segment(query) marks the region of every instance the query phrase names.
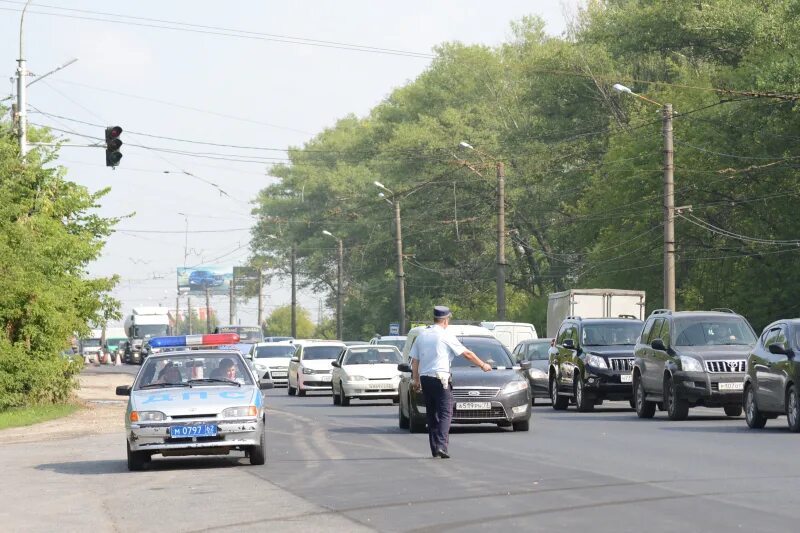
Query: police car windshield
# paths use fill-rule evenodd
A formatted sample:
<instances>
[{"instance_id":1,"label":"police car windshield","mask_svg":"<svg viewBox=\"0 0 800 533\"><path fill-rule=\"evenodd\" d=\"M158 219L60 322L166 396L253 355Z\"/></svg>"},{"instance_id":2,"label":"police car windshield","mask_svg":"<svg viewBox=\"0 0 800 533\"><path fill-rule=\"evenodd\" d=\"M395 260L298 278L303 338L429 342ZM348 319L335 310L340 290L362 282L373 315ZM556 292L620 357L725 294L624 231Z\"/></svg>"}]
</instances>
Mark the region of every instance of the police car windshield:
<instances>
[{"instance_id":1,"label":"police car windshield","mask_svg":"<svg viewBox=\"0 0 800 533\"><path fill-rule=\"evenodd\" d=\"M311 346L303 348L303 359L308 360L314 360L335 359L338 357L342 350L341 346Z\"/></svg>"},{"instance_id":2,"label":"police car windshield","mask_svg":"<svg viewBox=\"0 0 800 533\"><path fill-rule=\"evenodd\" d=\"M387 340L381 339L376 341L376 344L381 345L388 345L396 347L401 350L404 348L405 343L405 339L397 339Z\"/></svg>"},{"instance_id":3,"label":"police car windshield","mask_svg":"<svg viewBox=\"0 0 800 533\"><path fill-rule=\"evenodd\" d=\"M679 317L674 320L675 329L673 336L676 346L738 345L753 345L756 341L755 337L748 325L741 317L734 316L730 317L708 318L686 317Z\"/></svg>"},{"instance_id":4,"label":"police car windshield","mask_svg":"<svg viewBox=\"0 0 800 533\"><path fill-rule=\"evenodd\" d=\"M476 354L480 359L494 367L513 367L509 351L498 340L492 337L458 337L462 344L468 349ZM452 364L453 367L468 367L473 365L468 360L463 357L454 357Z\"/></svg>"},{"instance_id":5,"label":"police car windshield","mask_svg":"<svg viewBox=\"0 0 800 533\"><path fill-rule=\"evenodd\" d=\"M208 353L198 352L189 354L178 354L167 357L150 357L146 359L138 375L134 390L145 388L152 389L161 386L172 387L184 384L195 386L226 386L226 382L230 381L232 385L252 385L251 372L247 369L238 355L230 353Z\"/></svg>"},{"instance_id":6,"label":"police car windshield","mask_svg":"<svg viewBox=\"0 0 800 533\"><path fill-rule=\"evenodd\" d=\"M295 351L295 346L291 345L279 345L275 346L260 346L256 347L256 358L291 358Z\"/></svg>"},{"instance_id":7,"label":"police car windshield","mask_svg":"<svg viewBox=\"0 0 800 533\"><path fill-rule=\"evenodd\" d=\"M398 364L403 361L398 350L393 347L376 347L374 348L356 348L349 350L344 359L342 364L347 365L372 364Z\"/></svg>"},{"instance_id":8,"label":"police car windshield","mask_svg":"<svg viewBox=\"0 0 800 533\"><path fill-rule=\"evenodd\" d=\"M637 322L616 322L612 323L603 323L585 324L582 329L582 340L581 344L584 346L603 346L626 345L635 345L636 340L641 332L642 324Z\"/></svg>"}]
</instances>

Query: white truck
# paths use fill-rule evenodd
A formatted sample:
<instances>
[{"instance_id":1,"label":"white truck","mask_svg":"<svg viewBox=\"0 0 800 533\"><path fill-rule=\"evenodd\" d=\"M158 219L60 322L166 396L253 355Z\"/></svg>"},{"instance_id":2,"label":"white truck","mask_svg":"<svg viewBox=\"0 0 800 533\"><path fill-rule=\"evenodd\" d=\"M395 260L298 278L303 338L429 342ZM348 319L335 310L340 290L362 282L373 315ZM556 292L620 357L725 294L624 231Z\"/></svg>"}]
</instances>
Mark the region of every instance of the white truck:
<instances>
[{"instance_id":1,"label":"white truck","mask_svg":"<svg viewBox=\"0 0 800 533\"><path fill-rule=\"evenodd\" d=\"M124 327L128 340L128 347L126 353L127 362L140 363L142 358L141 355L142 346L146 339L158 336L166 336L169 330L170 322L167 307L134 307L129 315L127 315L124 321Z\"/></svg>"},{"instance_id":2,"label":"white truck","mask_svg":"<svg viewBox=\"0 0 800 533\"><path fill-rule=\"evenodd\" d=\"M81 355L83 355L87 363L96 360L97 362L101 362L101 356L103 333L103 329L92 329L89 336L80 339L79 344L79 348Z\"/></svg>"},{"instance_id":3,"label":"white truck","mask_svg":"<svg viewBox=\"0 0 800 533\"><path fill-rule=\"evenodd\" d=\"M548 337L555 337L562 321L566 318L572 316L578 316L585 318L627 317L643 320L645 312L645 291L614 289L573 289L549 295L547 314L547 331Z\"/></svg>"},{"instance_id":4,"label":"white truck","mask_svg":"<svg viewBox=\"0 0 800 533\"><path fill-rule=\"evenodd\" d=\"M496 338L510 350L514 349L518 343L524 340L537 339L538 337L536 330L533 324L527 323L522 323L498 321L484 321L479 324L488 329L492 334Z\"/></svg>"}]
</instances>

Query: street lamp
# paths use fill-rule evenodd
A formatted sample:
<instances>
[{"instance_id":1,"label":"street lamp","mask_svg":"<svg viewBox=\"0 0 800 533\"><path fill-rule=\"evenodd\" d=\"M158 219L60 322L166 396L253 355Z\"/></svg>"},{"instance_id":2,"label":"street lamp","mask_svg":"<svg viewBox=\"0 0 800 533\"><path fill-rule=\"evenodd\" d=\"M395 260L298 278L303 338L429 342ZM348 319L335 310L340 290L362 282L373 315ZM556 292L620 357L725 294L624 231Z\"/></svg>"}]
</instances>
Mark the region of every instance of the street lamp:
<instances>
[{"instance_id":1,"label":"street lamp","mask_svg":"<svg viewBox=\"0 0 800 533\"><path fill-rule=\"evenodd\" d=\"M336 328L337 338L342 341L343 338L343 316L342 312L343 296L342 290L343 280L343 241L327 230L323 230L322 233L336 240L338 245L337 272L337 303Z\"/></svg>"},{"instance_id":2,"label":"street lamp","mask_svg":"<svg viewBox=\"0 0 800 533\"><path fill-rule=\"evenodd\" d=\"M676 208L674 202L674 167L673 130L672 123L673 113L672 104L668 103L661 104L644 96L634 92L629 88L620 84L614 84L613 87L616 91L634 96L652 104L662 107L662 127L664 150L663 174L664 202L663 275L664 307L674 311L676 307L675 270L675 236L674 221Z\"/></svg>"},{"instance_id":3,"label":"street lamp","mask_svg":"<svg viewBox=\"0 0 800 533\"><path fill-rule=\"evenodd\" d=\"M488 157L495 160L497 183L496 195L497 203L497 220L496 285L496 316L497 320L506 320L505 275L506 262L505 257L505 180L504 163L494 158ZM481 152L465 141L460 141L459 148L475 151L480 156L486 155Z\"/></svg>"},{"instance_id":4,"label":"street lamp","mask_svg":"<svg viewBox=\"0 0 800 533\"><path fill-rule=\"evenodd\" d=\"M399 324L400 335L405 334L406 330L405 288L403 262L403 252L401 222L401 213L400 200L393 192L378 181L373 181L375 186L387 192L391 196L391 200L385 197L385 193L379 193L379 197L382 198L394 207L395 240L397 260L396 269Z\"/></svg>"}]
</instances>

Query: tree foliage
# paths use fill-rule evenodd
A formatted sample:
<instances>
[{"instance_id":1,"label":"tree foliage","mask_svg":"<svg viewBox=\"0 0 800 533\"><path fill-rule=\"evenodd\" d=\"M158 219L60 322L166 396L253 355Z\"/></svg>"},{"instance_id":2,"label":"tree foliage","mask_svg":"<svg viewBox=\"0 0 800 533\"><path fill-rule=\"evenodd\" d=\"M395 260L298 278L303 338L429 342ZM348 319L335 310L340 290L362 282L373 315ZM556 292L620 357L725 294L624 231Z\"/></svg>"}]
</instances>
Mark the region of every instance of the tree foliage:
<instances>
[{"instance_id":1,"label":"tree foliage","mask_svg":"<svg viewBox=\"0 0 800 533\"><path fill-rule=\"evenodd\" d=\"M441 45L433 62L418 78L396 90L364 117L348 116L289 154L291 162L271 168L278 182L260 192L255 212L260 218L252 242L255 258L272 258L285 270L290 244L296 244L302 283L335 295L336 243L321 232L327 230L345 241L345 332L352 338L387 332L388 323L397 319L392 208L378 197L377 180L396 194L387 198L401 202L408 319L424 321L434 303L449 303L458 318L474 319L494 316L495 234L495 164L505 162L509 318L534 322L542 330L547 293L572 287L610 287L648 290L648 308L662 306L662 126L659 106L611 89L619 82L651 100L674 105L676 206L693 206L676 220L679 308L732 307L744 313L757 326L800 311L793 297L800 225L790 209L797 193L796 148L800 2L793 0L706 0L597 0L588 2L568 36L548 37L539 18L526 18L512 25L513 38L496 48L449 43ZM459 150L459 142L466 141L476 150Z\"/></svg>"},{"instance_id":2,"label":"tree foliage","mask_svg":"<svg viewBox=\"0 0 800 533\"><path fill-rule=\"evenodd\" d=\"M89 278L86 273L88 263L98 257L115 221L101 217L95 211L106 190L93 193L66 178L62 168L52 166L56 153L34 150L21 162L15 140L9 133L9 123L0 123L0 259L0 350L0 409L33 403L60 402L68 398L74 386L73 376L81 368L60 355L74 334L86 334L91 325L98 325L118 316L118 303L108 294L116 282L116 278ZM47 134L33 130L33 139Z\"/></svg>"},{"instance_id":3,"label":"tree foliage","mask_svg":"<svg viewBox=\"0 0 800 533\"><path fill-rule=\"evenodd\" d=\"M287 305L275 308L265 321L266 336L291 336L291 306ZM311 338L315 331L315 327L307 310L298 307L296 313L297 338Z\"/></svg>"}]
</instances>

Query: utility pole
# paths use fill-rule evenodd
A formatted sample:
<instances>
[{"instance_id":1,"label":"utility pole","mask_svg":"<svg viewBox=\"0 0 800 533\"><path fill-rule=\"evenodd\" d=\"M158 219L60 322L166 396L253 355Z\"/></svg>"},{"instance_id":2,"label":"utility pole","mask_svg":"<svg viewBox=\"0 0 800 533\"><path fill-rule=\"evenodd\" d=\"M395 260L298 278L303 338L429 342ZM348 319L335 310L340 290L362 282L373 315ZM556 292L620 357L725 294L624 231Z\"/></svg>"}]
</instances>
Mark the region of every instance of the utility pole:
<instances>
[{"instance_id":1,"label":"utility pole","mask_svg":"<svg viewBox=\"0 0 800 533\"><path fill-rule=\"evenodd\" d=\"M28 0L23 8L20 20L19 43L19 55L17 71L17 104L16 108L19 143L20 157L24 158L28 150L27 141L27 88L26 79L28 74L24 57L23 40L23 24L26 11L31 0Z\"/></svg>"},{"instance_id":2,"label":"utility pole","mask_svg":"<svg viewBox=\"0 0 800 533\"><path fill-rule=\"evenodd\" d=\"M176 309L175 318L175 322L174 331L173 335L180 335L180 327L179 329L180 321L179 313L180 305L180 293L178 290L176 297L176 304L175 311Z\"/></svg>"},{"instance_id":3,"label":"utility pole","mask_svg":"<svg viewBox=\"0 0 800 533\"><path fill-rule=\"evenodd\" d=\"M191 296L187 294L187 334L191 335L193 332L193 319L191 303Z\"/></svg>"},{"instance_id":4,"label":"utility pole","mask_svg":"<svg viewBox=\"0 0 800 533\"><path fill-rule=\"evenodd\" d=\"M664 159L663 173L664 189L664 303L665 309L676 310L675 278L675 236L674 219L675 215L674 192L674 168L673 129L672 124L673 112L671 103L664 103L663 108L663 125Z\"/></svg>"},{"instance_id":5,"label":"utility pole","mask_svg":"<svg viewBox=\"0 0 800 533\"><path fill-rule=\"evenodd\" d=\"M506 320L505 276L505 267L506 263L505 256L505 178L504 163L499 161L496 163L497 177L497 253L496 310L497 320Z\"/></svg>"},{"instance_id":6,"label":"utility pole","mask_svg":"<svg viewBox=\"0 0 800 533\"><path fill-rule=\"evenodd\" d=\"M259 328L263 334L263 282L263 271L262 267L259 267L258 276L258 313L257 317Z\"/></svg>"},{"instance_id":7,"label":"utility pole","mask_svg":"<svg viewBox=\"0 0 800 533\"><path fill-rule=\"evenodd\" d=\"M235 292L234 288L235 284L235 277L231 283L229 287L229 324L235 324Z\"/></svg>"},{"instance_id":8,"label":"utility pole","mask_svg":"<svg viewBox=\"0 0 800 533\"><path fill-rule=\"evenodd\" d=\"M297 324L296 309L297 305L296 296L296 245L292 242L291 249L290 265L291 271L291 335L293 338L297 338Z\"/></svg>"},{"instance_id":9,"label":"utility pole","mask_svg":"<svg viewBox=\"0 0 800 533\"><path fill-rule=\"evenodd\" d=\"M343 340L343 264L343 243L342 239L337 239L338 241L337 281L337 337L339 340Z\"/></svg>"},{"instance_id":10,"label":"utility pole","mask_svg":"<svg viewBox=\"0 0 800 533\"><path fill-rule=\"evenodd\" d=\"M394 198L393 201L394 210L397 264L396 268L398 300L398 306L400 330L400 334L404 335L406 332L405 286L404 280L403 257L402 232L401 227L401 213L400 202L398 198Z\"/></svg>"},{"instance_id":11,"label":"utility pole","mask_svg":"<svg viewBox=\"0 0 800 533\"><path fill-rule=\"evenodd\" d=\"M206 283L205 290L206 314L206 333L211 333L211 323L210 300L210 293L208 285Z\"/></svg>"}]
</instances>

